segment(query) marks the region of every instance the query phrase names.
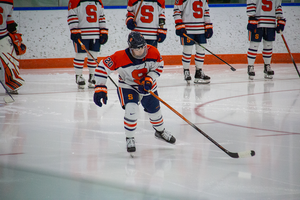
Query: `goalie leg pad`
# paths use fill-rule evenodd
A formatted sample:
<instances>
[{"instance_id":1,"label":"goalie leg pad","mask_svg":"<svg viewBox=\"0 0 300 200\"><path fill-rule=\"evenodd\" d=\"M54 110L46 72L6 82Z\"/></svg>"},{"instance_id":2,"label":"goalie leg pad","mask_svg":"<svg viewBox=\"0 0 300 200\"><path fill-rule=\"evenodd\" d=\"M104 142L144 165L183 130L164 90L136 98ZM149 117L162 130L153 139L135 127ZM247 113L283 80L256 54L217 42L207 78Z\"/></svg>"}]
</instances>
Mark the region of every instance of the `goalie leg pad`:
<instances>
[{"instance_id":1,"label":"goalie leg pad","mask_svg":"<svg viewBox=\"0 0 300 200\"><path fill-rule=\"evenodd\" d=\"M8 90L10 92L16 91L16 90L20 89L20 87L24 85L25 81L21 77L19 73L19 63L16 59L16 58L11 55L12 54L2 52L0 56L0 78L4 85Z\"/></svg>"}]
</instances>

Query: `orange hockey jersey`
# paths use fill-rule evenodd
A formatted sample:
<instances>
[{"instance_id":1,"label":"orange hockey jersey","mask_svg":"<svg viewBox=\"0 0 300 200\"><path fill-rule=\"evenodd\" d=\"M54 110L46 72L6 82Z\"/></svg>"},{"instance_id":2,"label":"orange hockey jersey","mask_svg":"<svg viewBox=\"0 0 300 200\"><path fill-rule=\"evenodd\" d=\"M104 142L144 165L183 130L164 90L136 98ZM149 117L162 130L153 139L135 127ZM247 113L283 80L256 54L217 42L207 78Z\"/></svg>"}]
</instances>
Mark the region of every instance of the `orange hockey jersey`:
<instances>
[{"instance_id":1,"label":"orange hockey jersey","mask_svg":"<svg viewBox=\"0 0 300 200\"><path fill-rule=\"evenodd\" d=\"M137 59L133 58L130 52L129 48L119 51L115 52L114 54L103 59L98 66L95 71L95 75L96 85L105 85L108 77L111 72L116 70L119 74L119 87L132 89L132 87L137 88L139 84L140 79L146 76L150 76L153 80L153 84L152 91L156 91L156 78L159 77L163 70L164 63L162 58L158 50L154 47L150 45L147 45L148 52L144 59Z\"/></svg>"}]
</instances>

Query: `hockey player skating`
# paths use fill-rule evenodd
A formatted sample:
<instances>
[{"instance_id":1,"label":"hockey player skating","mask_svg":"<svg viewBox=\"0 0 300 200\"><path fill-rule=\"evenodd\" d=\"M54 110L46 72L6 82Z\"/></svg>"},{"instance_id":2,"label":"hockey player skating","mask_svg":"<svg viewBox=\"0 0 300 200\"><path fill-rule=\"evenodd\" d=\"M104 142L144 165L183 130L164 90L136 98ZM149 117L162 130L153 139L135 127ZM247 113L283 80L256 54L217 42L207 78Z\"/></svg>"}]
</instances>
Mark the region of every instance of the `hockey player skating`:
<instances>
[{"instance_id":1,"label":"hockey player skating","mask_svg":"<svg viewBox=\"0 0 300 200\"><path fill-rule=\"evenodd\" d=\"M165 0L154 0L150 1L136 0L129 0L127 7L126 24L128 29L139 32L143 35L147 43L153 46L157 47L157 43L161 43L165 40L167 32L167 28L164 28L165 22Z\"/></svg>"},{"instance_id":2,"label":"hockey player skating","mask_svg":"<svg viewBox=\"0 0 300 200\"><path fill-rule=\"evenodd\" d=\"M90 52L92 56L97 58L97 56L100 50L100 46L106 43L108 39L108 30L106 27L106 22L104 13L104 9L103 5L102 0L69 0L68 9L68 23L71 34L71 39L73 43L75 51L75 57L73 61L73 65L75 70L75 80L78 85L78 89L83 89L85 85L85 79L82 74L84 63L85 58L88 57L87 66L89 71L88 88L94 88L95 84L94 76L94 72L97 64L90 55L87 55L86 51L82 49L78 41L79 38L81 41Z\"/></svg>"},{"instance_id":3,"label":"hockey player skating","mask_svg":"<svg viewBox=\"0 0 300 200\"><path fill-rule=\"evenodd\" d=\"M137 125L138 113L138 104L140 100L143 107L149 116L150 122L155 130L155 137L157 138L173 144L176 140L164 127L163 117L161 113L159 101L153 96L146 91L150 90L158 96L156 80L162 72L164 63L159 52L155 47L146 44L144 37L138 32L131 32L128 37L128 43L129 47L127 49L115 52L114 54L103 59L99 64L95 71L95 77L96 83L94 97L94 103L101 107L103 102L105 105L107 101L107 89L106 84L107 78L111 72L116 70L119 74L118 93L120 103L123 109L125 109L124 121L124 125L127 147L127 152L132 153L136 151L135 142L134 138Z\"/></svg>"},{"instance_id":4,"label":"hockey player skating","mask_svg":"<svg viewBox=\"0 0 300 200\"><path fill-rule=\"evenodd\" d=\"M275 72L272 70L270 65L272 56L273 48L273 41L275 41L275 32L279 33L284 30L285 25L286 21L283 17L283 14L281 4L281 0L247 0L247 14L249 18L247 26L250 44L247 54L248 62L248 71L249 79L253 79L255 75L254 67L254 63L256 58L259 45L263 38L263 49L262 53L264 62L264 70L265 78L272 79Z\"/></svg>"},{"instance_id":5,"label":"hockey player skating","mask_svg":"<svg viewBox=\"0 0 300 200\"><path fill-rule=\"evenodd\" d=\"M26 46L22 42L21 34L17 33L17 28L16 30L17 25L12 17L13 9L13 0L0 0L0 80L3 86L5 87L6 91L12 94L18 94L18 91L25 82L20 76L19 67L19 62L17 59L17 55L23 55L26 51Z\"/></svg>"},{"instance_id":6,"label":"hockey player skating","mask_svg":"<svg viewBox=\"0 0 300 200\"><path fill-rule=\"evenodd\" d=\"M175 20L176 28L176 35L180 36L180 40L183 47L182 59L184 78L189 84L191 78L189 69L191 60L192 53L194 45L196 50L195 59L196 70L195 75L194 83L210 83L210 77L204 74L203 69L202 71L205 55L205 51L202 47L198 45L193 41L186 37L185 38L185 34L197 42L204 46L206 45L207 39L211 38L213 34L213 26L210 19L209 7L207 1L208 0L176 0L174 6L174 12L173 16Z\"/></svg>"}]
</instances>

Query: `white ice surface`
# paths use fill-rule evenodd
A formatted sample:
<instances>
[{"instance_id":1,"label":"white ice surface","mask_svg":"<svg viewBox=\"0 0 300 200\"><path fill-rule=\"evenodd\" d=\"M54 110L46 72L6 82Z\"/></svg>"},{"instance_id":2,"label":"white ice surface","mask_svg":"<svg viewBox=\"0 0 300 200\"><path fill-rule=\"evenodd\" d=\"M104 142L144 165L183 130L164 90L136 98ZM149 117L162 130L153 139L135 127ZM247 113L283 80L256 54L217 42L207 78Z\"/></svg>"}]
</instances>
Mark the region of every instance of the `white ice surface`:
<instances>
[{"instance_id":1,"label":"white ice surface","mask_svg":"<svg viewBox=\"0 0 300 200\"><path fill-rule=\"evenodd\" d=\"M4 88L0 89L0 199L217 199L270 199L274 200L291 199L300 199L300 80L292 64L272 64L275 74L274 80L264 80L263 75L263 68L261 64L255 67L256 75L253 81L248 80L245 65L232 65L238 69L233 73L227 65L205 65L204 70L211 78L211 83L207 85L186 84L183 80L182 66L166 66L163 74L158 80L160 97L222 146L232 152L240 152L251 150L257 152L254 157L234 159L230 157L169 109L161 104L162 111L166 128L176 137L177 141L174 146L155 139L148 117L140 106L136 139L137 151L132 159L126 151L123 124L123 111L119 104L115 86L108 79L108 104L100 108L93 103L93 89L77 90L73 69L43 69L21 70L21 75L27 82L14 97L15 103L5 104L2 100L5 95ZM111 77L116 81L118 76L112 73ZM88 73L85 67L84 75L87 79Z\"/></svg>"}]
</instances>

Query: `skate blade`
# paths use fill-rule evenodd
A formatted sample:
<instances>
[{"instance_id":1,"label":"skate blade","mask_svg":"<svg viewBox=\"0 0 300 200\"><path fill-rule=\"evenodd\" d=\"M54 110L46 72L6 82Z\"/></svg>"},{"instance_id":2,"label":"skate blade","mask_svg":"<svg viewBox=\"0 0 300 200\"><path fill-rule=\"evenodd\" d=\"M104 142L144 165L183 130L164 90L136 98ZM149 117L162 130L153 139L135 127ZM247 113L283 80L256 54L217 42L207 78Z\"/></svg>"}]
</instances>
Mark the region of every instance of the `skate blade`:
<instances>
[{"instance_id":1,"label":"skate blade","mask_svg":"<svg viewBox=\"0 0 300 200\"><path fill-rule=\"evenodd\" d=\"M94 84L90 84L89 83L88 88L93 89L95 88L95 85Z\"/></svg>"},{"instance_id":2,"label":"skate blade","mask_svg":"<svg viewBox=\"0 0 300 200\"><path fill-rule=\"evenodd\" d=\"M131 152L129 153L131 158L134 158L135 156L135 152Z\"/></svg>"},{"instance_id":3,"label":"skate blade","mask_svg":"<svg viewBox=\"0 0 300 200\"><path fill-rule=\"evenodd\" d=\"M78 89L84 89L84 85L78 85Z\"/></svg>"},{"instance_id":4,"label":"skate blade","mask_svg":"<svg viewBox=\"0 0 300 200\"><path fill-rule=\"evenodd\" d=\"M190 82L190 80L186 80L188 86L189 85L190 85L191 80Z\"/></svg>"},{"instance_id":5,"label":"skate blade","mask_svg":"<svg viewBox=\"0 0 300 200\"><path fill-rule=\"evenodd\" d=\"M248 76L250 80L254 80L254 76Z\"/></svg>"},{"instance_id":6,"label":"skate blade","mask_svg":"<svg viewBox=\"0 0 300 200\"><path fill-rule=\"evenodd\" d=\"M209 84L210 82L211 81L199 80L195 80L194 83L197 84Z\"/></svg>"},{"instance_id":7,"label":"skate blade","mask_svg":"<svg viewBox=\"0 0 300 200\"><path fill-rule=\"evenodd\" d=\"M273 75L265 75L264 77L267 79L273 79Z\"/></svg>"}]
</instances>

